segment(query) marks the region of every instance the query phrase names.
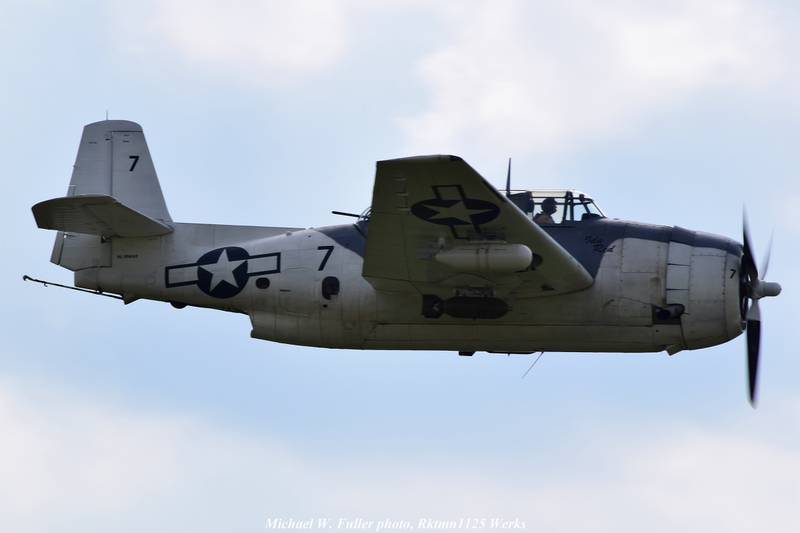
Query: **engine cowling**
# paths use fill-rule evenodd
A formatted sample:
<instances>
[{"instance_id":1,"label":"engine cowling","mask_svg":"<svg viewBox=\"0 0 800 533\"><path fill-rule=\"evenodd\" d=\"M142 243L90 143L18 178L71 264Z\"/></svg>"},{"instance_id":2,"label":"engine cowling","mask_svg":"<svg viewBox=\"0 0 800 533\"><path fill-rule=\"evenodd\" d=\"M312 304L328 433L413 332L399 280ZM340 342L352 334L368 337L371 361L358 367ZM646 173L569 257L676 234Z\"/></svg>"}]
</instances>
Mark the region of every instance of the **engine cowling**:
<instances>
[{"instance_id":1,"label":"engine cowling","mask_svg":"<svg viewBox=\"0 0 800 533\"><path fill-rule=\"evenodd\" d=\"M686 244L671 242L667 270L667 303L679 303L685 305L685 312L680 317L684 341L687 348L694 349L715 345L736 337L743 330L739 309L739 279L738 272L741 254L741 246L727 238L710 234L679 229Z\"/></svg>"}]
</instances>

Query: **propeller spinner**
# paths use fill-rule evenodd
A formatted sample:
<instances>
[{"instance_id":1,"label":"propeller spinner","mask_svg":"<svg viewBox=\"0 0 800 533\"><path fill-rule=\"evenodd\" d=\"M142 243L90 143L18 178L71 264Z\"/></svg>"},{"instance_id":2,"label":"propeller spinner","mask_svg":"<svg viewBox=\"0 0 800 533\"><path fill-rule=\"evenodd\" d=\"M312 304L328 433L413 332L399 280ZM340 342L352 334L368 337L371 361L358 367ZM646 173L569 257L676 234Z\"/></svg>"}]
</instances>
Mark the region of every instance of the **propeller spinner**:
<instances>
[{"instance_id":1,"label":"propeller spinner","mask_svg":"<svg viewBox=\"0 0 800 533\"><path fill-rule=\"evenodd\" d=\"M761 325L761 318L759 304L760 298L777 296L781 291L781 286L777 283L765 281L759 274L750 242L747 220L745 215L743 219L743 253L740 270L740 292L742 316L746 323L749 388L749 397L751 405L755 406L760 349ZM764 270L761 276L766 276L768 268L772 242L770 243L764 263Z\"/></svg>"}]
</instances>

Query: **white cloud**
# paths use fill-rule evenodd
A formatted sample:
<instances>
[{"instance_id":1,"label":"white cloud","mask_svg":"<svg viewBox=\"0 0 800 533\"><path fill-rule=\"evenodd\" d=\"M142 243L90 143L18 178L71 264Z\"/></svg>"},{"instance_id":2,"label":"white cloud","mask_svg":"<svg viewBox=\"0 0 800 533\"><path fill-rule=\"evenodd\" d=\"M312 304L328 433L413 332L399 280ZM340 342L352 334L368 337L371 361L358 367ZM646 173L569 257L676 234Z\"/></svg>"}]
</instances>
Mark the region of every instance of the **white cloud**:
<instances>
[{"instance_id":1,"label":"white cloud","mask_svg":"<svg viewBox=\"0 0 800 533\"><path fill-rule=\"evenodd\" d=\"M271 1L242 1L222 3L211 0L162 0L136 6L136 16L132 17L129 7L116 6L113 22L124 30L118 45L155 60L154 67L166 58L172 58L171 62L205 70L213 74L237 78L248 83L275 86L290 85L298 79L331 67L343 56L348 44L347 20L349 3L341 1L322 2L305 0L287 2Z\"/></svg>"},{"instance_id":2,"label":"white cloud","mask_svg":"<svg viewBox=\"0 0 800 533\"><path fill-rule=\"evenodd\" d=\"M157 487L175 476L174 468L178 450L179 427L165 425L151 419L117 411L71 401L62 404L56 395L48 405L31 405L22 390L9 386L7 382L0 387L0 427L4 428L0 446L0 515L6 520L16 517L31 517L53 514L113 513L135 505L150 492L151 487Z\"/></svg>"},{"instance_id":3,"label":"white cloud","mask_svg":"<svg viewBox=\"0 0 800 533\"><path fill-rule=\"evenodd\" d=\"M25 531L49 530L53 525L69 523L82 530L106 530L111 518L135 531L144 523L195 531L257 529L268 516L303 518L320 516L413 519L421 518L498 517L525 520L529 531L725 531L782 530L796 519L796 504L800 495L800 457L795 434L758 433L754 428L711 430L663 424L645 436L646 428L621 426L613 430L592 431L577 444L564 445L560 455L527 465L515 459L503 466L502 443L498 442L498 457L473 458L462 463L447 454L435 462L408 454L375 459L330 447L291 451L288 445L266 435L243 435L202 421L144 412L121 406L104 406L69 392L8 380L0 383L0 420L4 435L0 443L0 521L4 530ZM800 415L797 402L786 401L778 427L798 427ZM546 448L531 452L531 459L551 453Z\"/></svg>"},{"instance_id":4,"label":"white cloud","mask_svg":"<svg viewBox=\"0 0 800 533\"><path fill-rule=\"evenodd\" d=\"M726 0L658 2L568 0L556 3L511 0L422 3L415 0L396 0L382 6L395 14L410 13L422 24L439 29L426 55L420 56L418 71L405 76L429 92L428 104L399 121L407 136L409 152L456 151L473 153L484 144L488 151L557 151L581 141L606 138L635 129L643 120L668 110L704 90L731 86L747 89L769 87L787 71L793 41L769 7L753 0ZM332 71L347 57L364 54L363 46L402 46L402 41L392 39L377 43L359 41L362 29L381 19L374 4L357 0L276 2L242 1L224 4L208 0L165 0L138 5L135 18L123 4L114 8L115 43L145 59L146 68L173 68L181 64L213 78L222 76L254 86L290 86L310 80L315 74ZM377 77L396 67L388 63L372 65ZM408 27L409 39L413 39L414 27Z\"/></svg>"},{"instance_id":5,"label":"white cloud","mask_svg":"<svg viewBox=\"0 0 800 533\"><path fill-rule=\"evenodd\" d=\"M454 32L453 40L421 60L420 74L431 95L429 108L402 121L413 149L427 150L486 144L518 150L560 150L577 141L606 137L630 130L653 113L666 110L700 90L730 85L752 88L768 83L781 73L784 58L779 27L761 4L747 0L695 2L647 3L622 1L602 2L575 0L561 3L485 2L451 4L443 13Z\"/></svg>"},{"instance_id":6,"label":"white cloud","mask_svg":"<svg viewBox=\"0 0 800 533\"><path fill-rule=\"evenodd\" d=\"M4 428L0 446L0 529L7 531L44 531L65 523L77 525L76 529L105 531L110 520L116 520L133 530L138 530L138 523L178 524L185 530L187 524L217 530L215 519L229 523L241 519L242 501L252 505L252 498L264 497L264 508L259 507L251 518L254 529L259 526L268 501L280 501L288 507L285 483L304 485L302 468L295 462L296 458L273 442L245 438L184 417L155 414L91 401L73 392L54 389L46 384L5 380L0 383L0 427Z\"/></svg>"}]
</instances>

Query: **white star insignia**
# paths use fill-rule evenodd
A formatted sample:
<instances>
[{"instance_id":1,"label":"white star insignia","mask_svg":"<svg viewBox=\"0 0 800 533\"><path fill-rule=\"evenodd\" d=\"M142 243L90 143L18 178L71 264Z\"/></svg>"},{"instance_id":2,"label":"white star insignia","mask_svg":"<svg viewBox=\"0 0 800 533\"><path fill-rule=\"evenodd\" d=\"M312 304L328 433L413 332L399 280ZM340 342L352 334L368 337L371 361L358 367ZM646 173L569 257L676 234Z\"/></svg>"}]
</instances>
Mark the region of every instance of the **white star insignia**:
<instances>
[{"instance_id":1,"label":"white star insignia","mask_svg":"<svg viewBox=\"0 0 800 533\"><path fill-rule=\"evenodd\" d=\"M238 287L234 274L234 270L242 264L246 260L239 260L231 261L228 256L226 248L220 255L216 263L212 264L200 265L199 267L209 272L212 276L209 290L212 291L223 281L227 282L234 287Z\"/></svg>"}]
</instances>

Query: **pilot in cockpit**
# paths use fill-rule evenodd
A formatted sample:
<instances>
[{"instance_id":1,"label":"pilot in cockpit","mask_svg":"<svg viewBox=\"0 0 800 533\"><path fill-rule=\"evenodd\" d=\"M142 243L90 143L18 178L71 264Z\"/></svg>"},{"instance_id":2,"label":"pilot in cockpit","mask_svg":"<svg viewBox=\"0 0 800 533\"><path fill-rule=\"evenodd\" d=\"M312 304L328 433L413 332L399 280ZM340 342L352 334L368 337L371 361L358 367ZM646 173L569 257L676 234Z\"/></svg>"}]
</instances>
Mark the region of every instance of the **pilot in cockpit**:
<instances>
[{"instance_id":1,"label":"pilot in cockpit","mask_svg":"<svg viewBox=\"0 0 800 533\"><path fill-rule=\"evenodd\" d=\"M533 221L540 225L545 224L555 224L554 220L552 216L556 211L557 207L555 199L550 197L544 199L541 204L542 212L534 216Z\"/></svg>"}]
</instances>

